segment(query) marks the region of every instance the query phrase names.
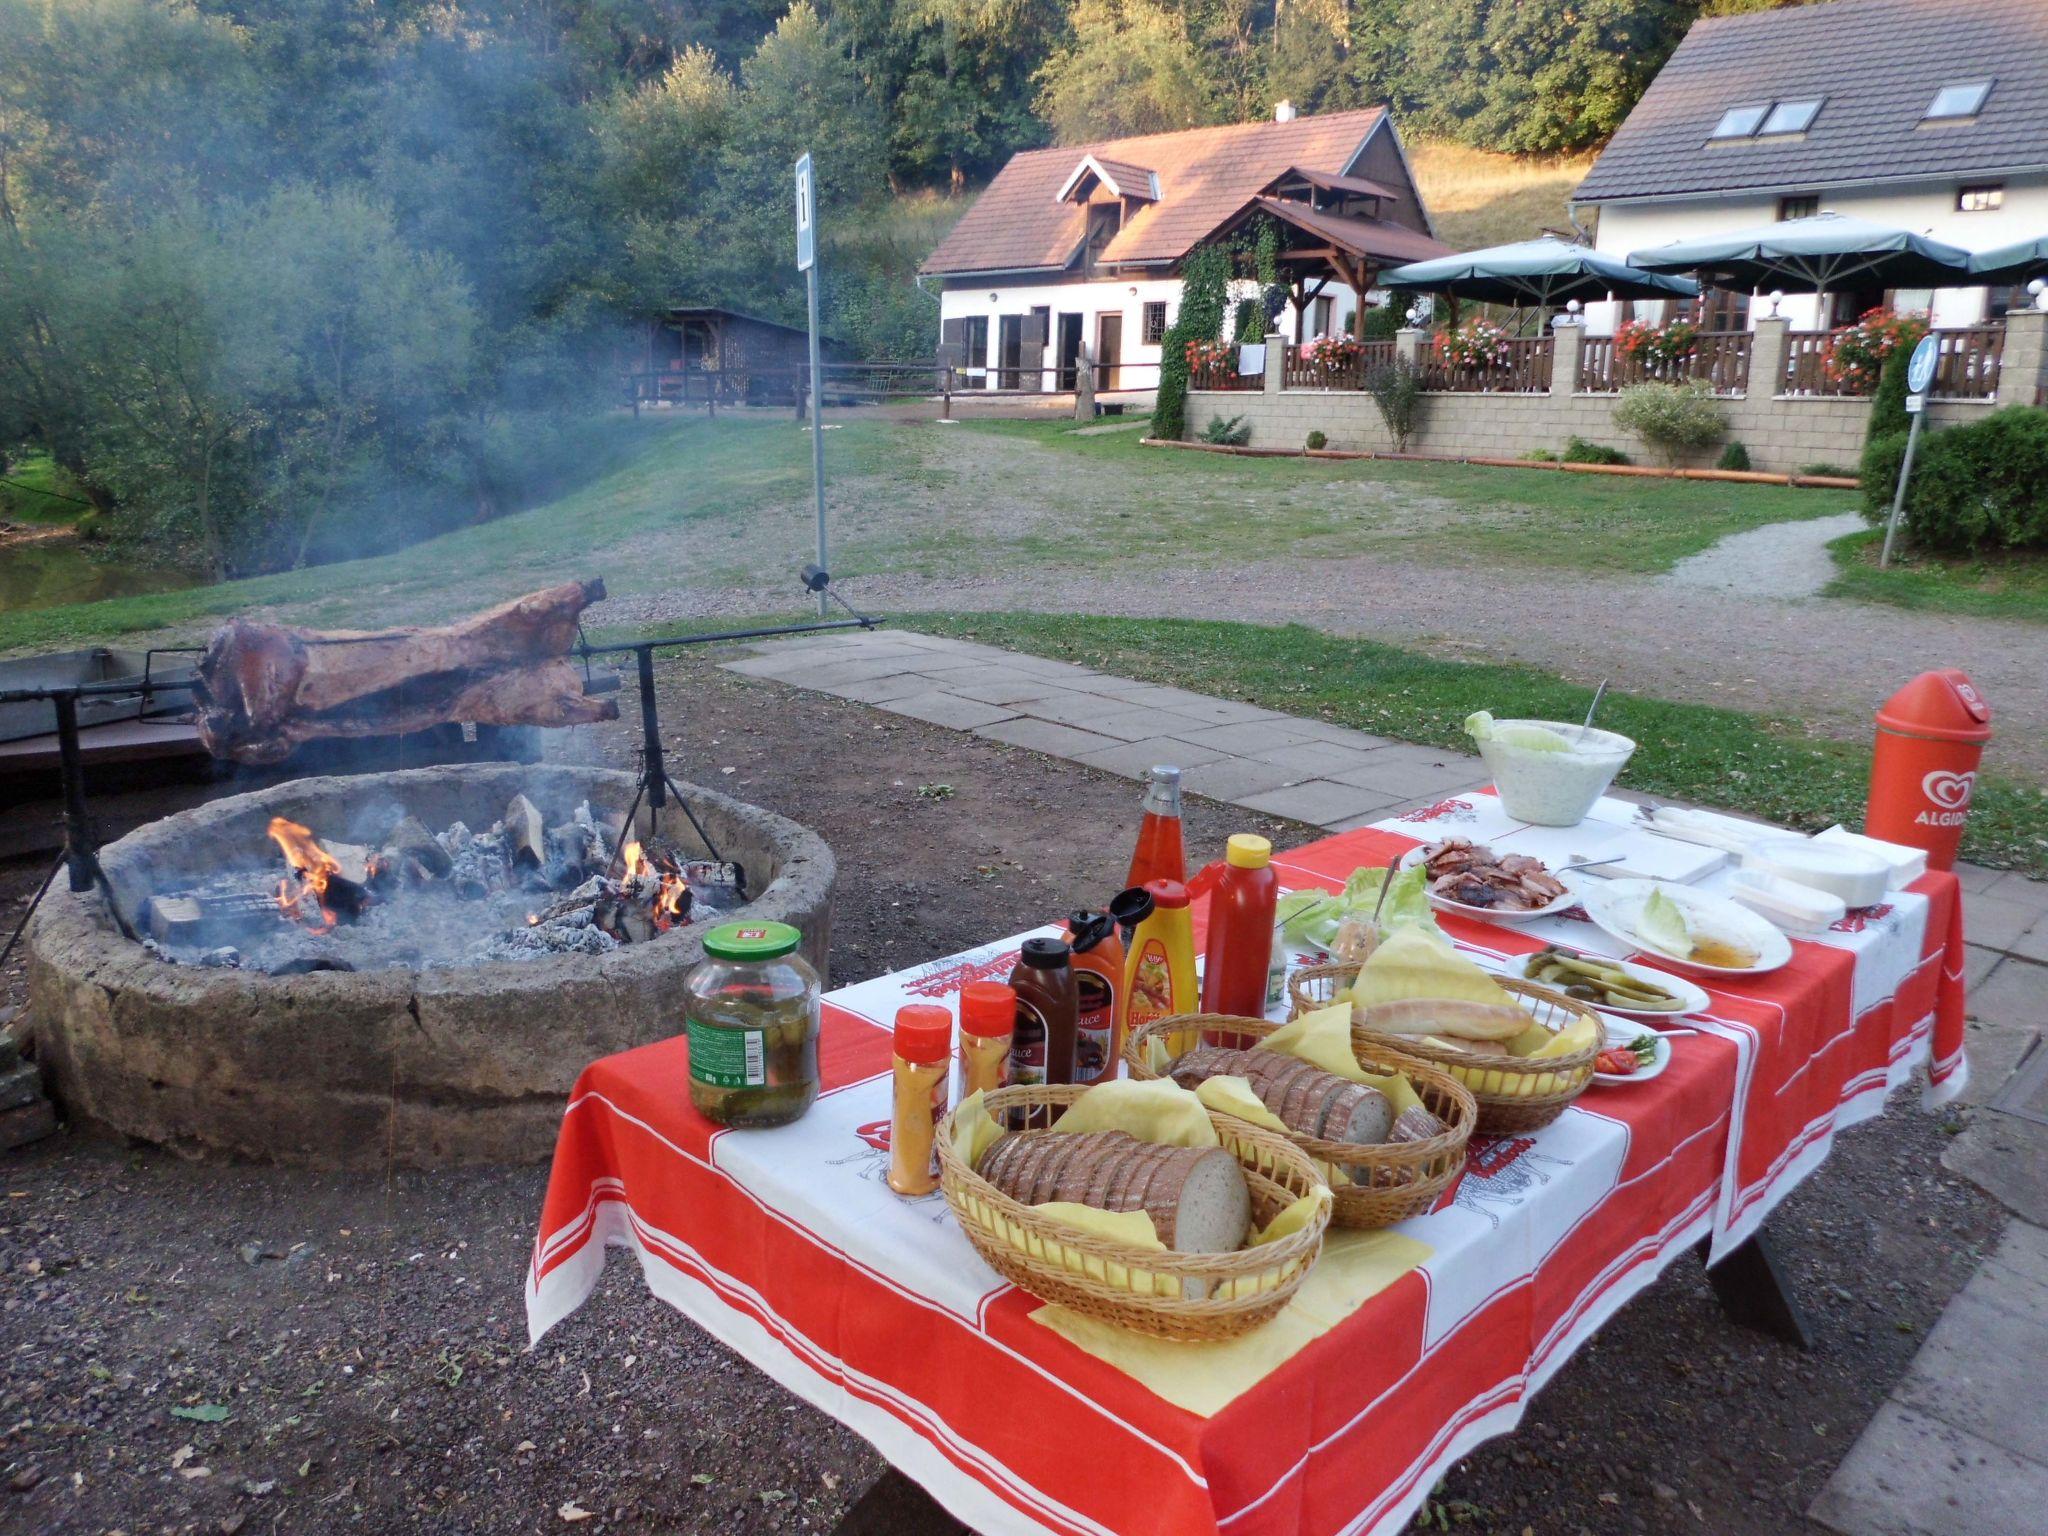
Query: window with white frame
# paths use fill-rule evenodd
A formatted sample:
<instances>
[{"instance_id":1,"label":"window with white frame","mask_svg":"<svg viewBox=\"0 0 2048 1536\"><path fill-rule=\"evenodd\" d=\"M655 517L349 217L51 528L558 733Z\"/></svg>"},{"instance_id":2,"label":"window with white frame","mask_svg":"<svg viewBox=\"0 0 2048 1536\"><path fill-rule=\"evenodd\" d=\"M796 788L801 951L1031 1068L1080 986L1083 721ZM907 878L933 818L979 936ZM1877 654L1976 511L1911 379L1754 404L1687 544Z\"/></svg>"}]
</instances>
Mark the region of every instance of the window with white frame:
<instances>
[{"instance_id":1,"label":"window with white frame","mask_svg":"<svg viewBox=\"0 0 2048 1536\"><path fill-rule=\"evenodd\" d=\"M1981 112L1994 83L1990 78L1946 85L1937 91L1923 115L1923 122L1951 122L1973 119Z\"/></svg>"}]
</instances>

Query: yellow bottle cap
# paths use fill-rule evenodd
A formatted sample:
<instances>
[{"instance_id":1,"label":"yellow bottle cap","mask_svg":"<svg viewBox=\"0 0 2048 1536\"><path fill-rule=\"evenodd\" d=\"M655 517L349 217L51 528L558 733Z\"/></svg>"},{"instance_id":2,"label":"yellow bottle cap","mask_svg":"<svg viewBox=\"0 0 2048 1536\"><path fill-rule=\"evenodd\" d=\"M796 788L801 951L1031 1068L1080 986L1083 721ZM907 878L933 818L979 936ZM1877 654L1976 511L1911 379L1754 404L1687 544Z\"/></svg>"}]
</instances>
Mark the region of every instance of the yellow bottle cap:
<instances>
[{"instance_id":1,"label":"yellow bottle cap","mask_svg":"<svg viewBox=\"0 0 2048 1536\"><path fill-rule=\"evenodd\" d=\"M1248 869L1260 869L1268 867L1273 846L1267 838L1252 834L1235 834L1228 838L1226 846L1226 862L1233 867Z\"/></svg>"}]
</instances>

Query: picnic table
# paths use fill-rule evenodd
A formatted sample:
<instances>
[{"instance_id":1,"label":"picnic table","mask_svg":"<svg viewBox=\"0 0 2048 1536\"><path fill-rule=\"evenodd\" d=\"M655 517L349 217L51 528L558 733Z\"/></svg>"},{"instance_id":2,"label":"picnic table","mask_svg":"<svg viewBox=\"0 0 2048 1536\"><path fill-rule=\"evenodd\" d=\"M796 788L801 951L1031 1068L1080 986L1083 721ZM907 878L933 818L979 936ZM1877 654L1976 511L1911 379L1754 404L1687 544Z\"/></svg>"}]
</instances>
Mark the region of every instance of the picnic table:
<instances>
[{"instance_id":1,"label":"picnic table","mask_svg":"<svg viewBox=\"0 0 2048 1536\"><path fill-rule=\"evenodd\" d=\"M1150 1340L1049 1308L995 1276L960 1234L941 1195L905 1201L885 1188L891 1020L901 1004L947 999L970 979L1006 976L1025 934L836 991L824 1003L821 1097L803 1120L771 1131L722 1132L689 1108L686 1043L678 1037L592 1063L570 1096L527 1282L528 1327L535 1341L589 1296L612 1245L633 1251L650 1290L798 1395L850 1426L955 1516L986 1536L1026 1533L1389 1533L1403 1529L1443 1472L1484 1440L1513 1430L1527 1402L1612 1315L1678 1257L1704 1248L1715 1276L1762 1321L1793 1322L1757 1242L1766 1215L1825 1160L1837 1133L1882 1111L1887 1095L1924 1062L1931 1107L1964 1083L1961 897L1953 875L1932 872L1809 941L1777 973L1710 986L1711 1010L1683 1021L1668 1068L1647 1081L1590 1088L1558 1121L1533 1134L1473 1139L1464 1175L1430 1212L1382 1233L1333 1231L1310 1281L1282 1315L1242 1340L1196 1345ZM1450 833L1559 862L1597 837L1630 848L1632 806L1605 799L1583 827L1562 833L1511 822L1491 795L1470 795L1315 842L1275 859L1284 886L1337 888L1353 870ZM1579 914L1513 927L1443 916L1441 926L1476 960L1501 964L1553 940L1612 955L1619 946Z\"/></svg>"}]
</instances>

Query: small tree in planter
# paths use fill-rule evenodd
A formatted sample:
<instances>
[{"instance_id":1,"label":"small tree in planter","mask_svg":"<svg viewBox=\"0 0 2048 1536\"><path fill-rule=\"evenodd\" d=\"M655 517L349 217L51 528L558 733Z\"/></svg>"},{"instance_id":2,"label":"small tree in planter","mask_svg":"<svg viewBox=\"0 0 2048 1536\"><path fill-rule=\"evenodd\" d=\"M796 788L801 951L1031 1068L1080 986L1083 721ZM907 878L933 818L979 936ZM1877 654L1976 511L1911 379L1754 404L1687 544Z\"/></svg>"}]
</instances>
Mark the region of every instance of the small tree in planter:
<instances>
[{"instance_id":1,"label":"small tree in planter","mask_svg":"<svg viewBox=\"0 0 2048 1536\"><path fill-rule=\"evenodd\" d=\"M1636 435L1669 466L1675 466L1685 454L1710 448L1725 436L1726 425L1710 384L1702 380L1690 380L1683 384L1649 382L1633 385L1622 391L1613 413L1616 425Z\"/></svg>"},{"instance_id":2,"label":"small tree in planter","mask_svg":"<svg viewBox=\"0 0 2048 1536\"><path fill-rule=\"evenodd\" d=\"M1396 452L1406 452L1411 437L1419 423L1424 401L1423 380L1420 372L1406 359L1398 358L1392 362L1375 366L1365 375L1364 388L1371 394L1395 444Z\"/></svg>"}]
</instances>

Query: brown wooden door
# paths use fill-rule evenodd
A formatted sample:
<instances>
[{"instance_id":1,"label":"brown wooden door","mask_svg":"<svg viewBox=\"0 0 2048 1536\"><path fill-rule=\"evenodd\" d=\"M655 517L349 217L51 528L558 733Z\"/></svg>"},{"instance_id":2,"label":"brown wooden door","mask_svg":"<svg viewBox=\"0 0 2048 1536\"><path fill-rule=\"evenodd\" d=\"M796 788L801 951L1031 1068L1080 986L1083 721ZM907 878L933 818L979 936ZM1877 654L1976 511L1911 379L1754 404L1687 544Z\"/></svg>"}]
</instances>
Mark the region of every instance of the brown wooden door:
<instances>
[{"instance_id":1,"label":"brown wooden door","mask_svg":"<svg viewBox=\"0 0 2048 1536\"><path fill-rule=\"evenodd\" d=\"M1122 312L1098 312L1096 358L1098 366L1098 387L1106 392L1122 388L1120 372L1121 352Z\"/></svg>"}]
</instances>

